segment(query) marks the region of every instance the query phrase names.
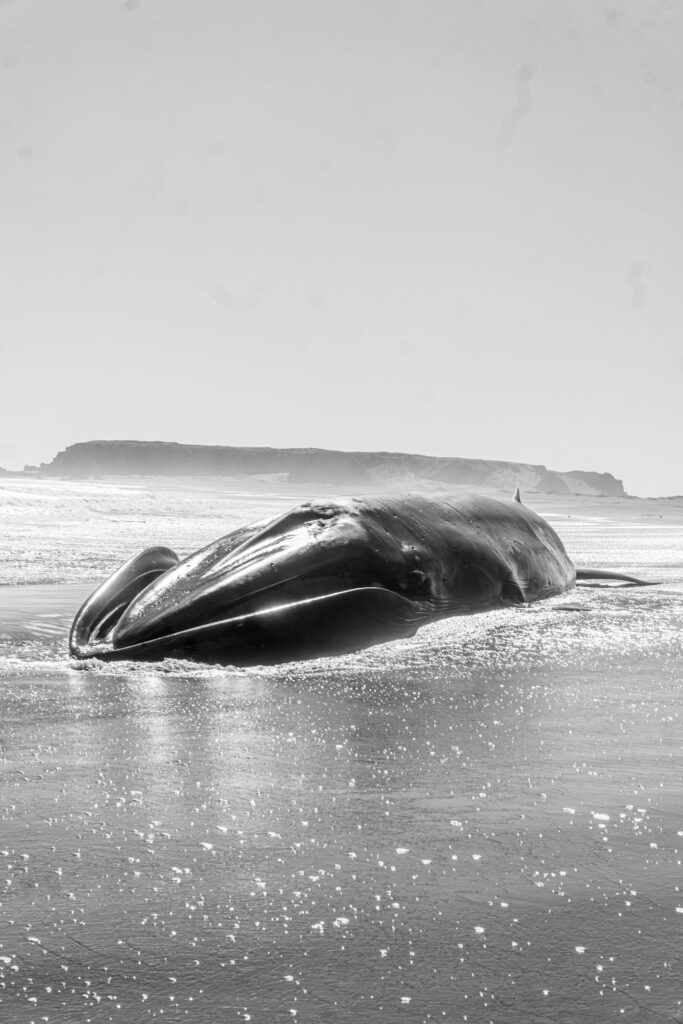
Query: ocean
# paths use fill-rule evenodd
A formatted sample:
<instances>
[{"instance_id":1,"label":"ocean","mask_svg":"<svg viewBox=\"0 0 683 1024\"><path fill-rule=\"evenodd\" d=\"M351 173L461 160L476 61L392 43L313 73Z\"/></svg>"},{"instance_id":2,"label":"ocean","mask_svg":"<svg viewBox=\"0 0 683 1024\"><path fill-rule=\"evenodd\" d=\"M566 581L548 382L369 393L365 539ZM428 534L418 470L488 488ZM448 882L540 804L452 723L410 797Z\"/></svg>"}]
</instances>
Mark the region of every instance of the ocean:
<instances>
[{"instance_id":1,"label":"ocean","mask_svg":"<svg viewBox=\"0 0 683 1024\"><path fill-rule=\"evenodd\" d=\"M243 524L280 512L307 496L277 482L0 480L0 1019L4 1024L173 1021L214 1022L468 1022L472 1024L590 1024L683 1021L683 777L681 711L683 672L683 500L641 501L530 495L528 503L550 519L576 564L624 571L661 584L651 589L589 584L528 608L444 621L422 629L415 637L344 657L258 669L219 668L168 660L155 665L78 663L68 657L68 630L75 611L98 582L138 549L164 543L183 555Z\"/></svg>"}]
</instances>

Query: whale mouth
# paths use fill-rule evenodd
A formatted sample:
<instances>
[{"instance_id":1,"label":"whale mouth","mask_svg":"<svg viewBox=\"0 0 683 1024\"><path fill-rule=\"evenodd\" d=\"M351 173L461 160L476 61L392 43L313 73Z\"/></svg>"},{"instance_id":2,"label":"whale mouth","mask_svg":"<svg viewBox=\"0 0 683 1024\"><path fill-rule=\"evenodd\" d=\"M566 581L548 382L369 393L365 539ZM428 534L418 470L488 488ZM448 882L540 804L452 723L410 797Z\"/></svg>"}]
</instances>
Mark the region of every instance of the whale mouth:
<instances>
[{"instance_id":1,"label":"whale mouth","mask_svg":"<svg viewBox=\"0 0 683 1024\"><path fill-rule=\"evenodd\" d=\"M391 640L412 637L426 618L410 600L382 587L365 587L330 593L227 617L135 643L113 645L111 635L97 642L81 645L71 644L71 654L78 658L95 658L108 661L121 660L156 661L166 658L181 658L213 664L240 666L266 665L348 653Z\"/></svg>"}]
</instances>

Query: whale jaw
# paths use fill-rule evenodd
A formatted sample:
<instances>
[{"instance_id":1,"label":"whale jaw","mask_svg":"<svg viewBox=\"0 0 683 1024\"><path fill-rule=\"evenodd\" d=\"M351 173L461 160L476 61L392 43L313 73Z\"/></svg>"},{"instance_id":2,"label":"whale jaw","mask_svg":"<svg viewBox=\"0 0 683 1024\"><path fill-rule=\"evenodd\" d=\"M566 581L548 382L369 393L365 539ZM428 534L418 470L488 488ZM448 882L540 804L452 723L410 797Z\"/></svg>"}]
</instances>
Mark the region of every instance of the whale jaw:
<instances>
[{"instance_id":1,"label":"whale jaw","mask_svg":"<svg viewBox=\"0 0 683 1024\"><path fill-rule=\"evenodd\" d=\"M79 658L101 656L99 652L107 652L112 646L111 638L120 618L139 595L148 589L153 582L179 563L178 556L170 549L163 547L153 547L145 550L128 561L116 571L88 597L78 612L71 627L69 642L70 655Z\"/></svg>"}]
</instances>

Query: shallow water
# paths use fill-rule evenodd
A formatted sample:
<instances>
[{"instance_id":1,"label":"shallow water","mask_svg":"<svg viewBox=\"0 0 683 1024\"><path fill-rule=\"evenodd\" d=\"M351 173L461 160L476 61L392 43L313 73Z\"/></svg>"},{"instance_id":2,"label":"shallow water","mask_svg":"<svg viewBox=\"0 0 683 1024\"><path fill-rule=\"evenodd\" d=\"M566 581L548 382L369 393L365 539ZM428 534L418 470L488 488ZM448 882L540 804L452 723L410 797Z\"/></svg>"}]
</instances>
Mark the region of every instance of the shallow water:
<instances>
[{"instance_id":1,"label":"shallow water","mask_svg":"<svg viewBox=\"0 0 683 1024\"><path fill-rule=\"evenodd\" d=\"M138 548L159 541L187 551L239 524L292 503L279 495L184 496L110 490L104 485L53 483L15 500L1 543L7 585L0 588L0 1020L71 1022L120 1020L414 1022L442 1020L500 1024L682 1020L683 802L680 701L683 672L683 526L679 523L610 514L552 518L575 561L665 580L658 588L585 587L532 608L444 622L421 630L416 637L348 657L266 669L230 670L167 661L157 665L80 665L67 659L66 636L73 613L96 579Z\"/></svg>"}]
</instances>

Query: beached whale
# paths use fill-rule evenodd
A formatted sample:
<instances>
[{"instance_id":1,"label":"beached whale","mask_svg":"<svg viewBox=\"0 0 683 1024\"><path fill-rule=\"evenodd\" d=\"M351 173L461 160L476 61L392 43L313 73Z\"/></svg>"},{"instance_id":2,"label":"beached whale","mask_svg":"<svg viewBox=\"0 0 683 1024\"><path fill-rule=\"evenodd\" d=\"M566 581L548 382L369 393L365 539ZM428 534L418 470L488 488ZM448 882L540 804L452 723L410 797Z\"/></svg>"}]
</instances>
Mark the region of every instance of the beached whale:
<instances>
[{"instance_id":1,"label":"beached whale","mask_svg":"<svg viewBox=\"0 0 683 1024\"><path fill-rule=\"evenodd\" d=\"M182 561L167 547L150 547L127 562L96 590L77 613L70 635L70 653L77 658L156 660L172 657L229 665L268 664L348 652L411 635L424 624L446 617L522 605L563 593L573 587L577 579L608 579L640 584L634 577L604 571L575 569L554 529L541 517L522 504L517 493L511 502L473 493L443 496L391 495L307 503L269 521L238 529Z\"/></svg>"}]
</instances>

